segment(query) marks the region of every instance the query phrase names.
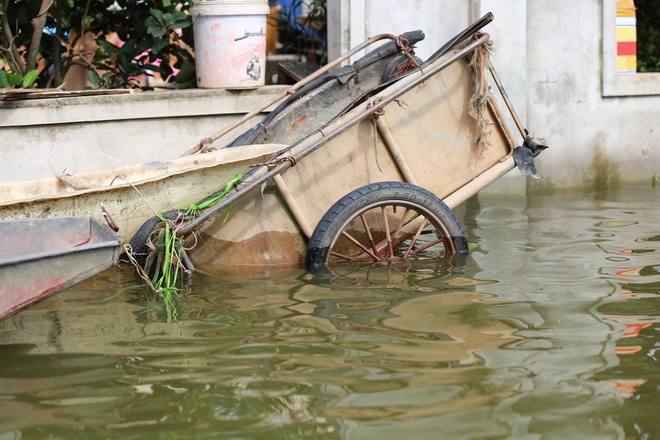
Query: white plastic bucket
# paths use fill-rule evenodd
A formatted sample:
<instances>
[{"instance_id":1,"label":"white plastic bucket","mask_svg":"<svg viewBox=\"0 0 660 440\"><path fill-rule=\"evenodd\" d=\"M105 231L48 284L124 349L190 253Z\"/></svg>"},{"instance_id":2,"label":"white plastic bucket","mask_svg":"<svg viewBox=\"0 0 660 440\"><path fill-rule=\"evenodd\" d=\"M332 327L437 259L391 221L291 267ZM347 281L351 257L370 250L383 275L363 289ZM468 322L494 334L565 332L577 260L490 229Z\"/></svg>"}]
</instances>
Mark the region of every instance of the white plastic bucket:
<instances>
[{"instance_id":1,"label":"white plastic bucket","mask_svg":"<svg viewBox=\"0 0 660 440\"><path fill-rule=\"evenodd\" d=\"M267 0L207 0L194 5L190 10L193 22L194 42L198 88L232 88L239 89L259 87L264 85L266 66L266 39L267 19L270 9Z\"/></svg>"}]
</instances>

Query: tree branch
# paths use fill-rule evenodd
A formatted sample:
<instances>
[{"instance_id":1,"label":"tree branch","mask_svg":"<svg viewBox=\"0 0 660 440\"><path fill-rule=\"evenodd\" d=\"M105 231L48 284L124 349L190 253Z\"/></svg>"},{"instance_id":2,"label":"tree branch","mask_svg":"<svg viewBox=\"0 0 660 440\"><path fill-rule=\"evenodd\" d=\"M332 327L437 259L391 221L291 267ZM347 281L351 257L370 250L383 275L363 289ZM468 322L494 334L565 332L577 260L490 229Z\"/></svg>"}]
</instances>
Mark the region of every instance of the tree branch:
<instances>
[{"instance_id":1,"label":"tree branch","mask_svg":"<svg viewBox=\"0 0 660 440\"><path fill-rule=\"evenodd\" d=\"M44 27L46 23L48 10L52 4L52 0L43 0L38 14L32 19L33 33L28 53L26 66L24 74L25 74L30 70L35 69L37 65L37 61L39 54L39 48Z\"/></svg>"},{"instance_id":2,"label":"tree branch","mask_svg":"<svg viewBox=\"0 0 660 440\"><path fill-rule=\"evenodd\" d=\"M3 13L0 17L0 22L2 26L2 32L7 43L6 47L2 49L10 54L10 63L13 73L23 73L24 67L23 60L14 43L15 37L11 29L8 19L8 0L4 4L2 9Z\"/></svg>"}]
</instances>

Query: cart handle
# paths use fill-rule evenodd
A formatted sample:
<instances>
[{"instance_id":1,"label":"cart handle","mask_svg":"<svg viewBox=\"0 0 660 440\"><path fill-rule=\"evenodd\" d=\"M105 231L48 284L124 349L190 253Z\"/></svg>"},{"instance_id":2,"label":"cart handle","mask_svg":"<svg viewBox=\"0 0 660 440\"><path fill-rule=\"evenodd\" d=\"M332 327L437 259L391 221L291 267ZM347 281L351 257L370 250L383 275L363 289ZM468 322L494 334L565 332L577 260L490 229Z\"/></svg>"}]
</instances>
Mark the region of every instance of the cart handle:
<instances>
[{"instance_id":1,"label":"cart handle","mask_svg":"<svg viewBox=\"0 0 660 440\"><path fill-rule=\"evenodd\" d=\"M504 88L502 83L493 65L489 59L487 62L487 66L502 97L515 123L523 138L526 138L527 132L517 114L511 102L507 93Z\"/></svg>"},{"instance_id":2,"label":"cart handle","mask_svg":"<svg viewBox=\"0 0 660 440\"><path fill-rule=\"evenodd\" d=\"M347 121L341 123L337 128L332 127L338 125L337 121L330 125L331 128L328 133L322 133L323 137L292 156L294 160L286 160L250 182L245 182L245 186L240 189L236 186L237 191L229 193L217 204L209 208L198 217L176 231L177 236L182 236L190 232L221 210L232 204L245 194L259 187L263 183L271 179L276 175L291 167L295 163L347 130L357 123L368 118L391 102L445 68L457 60L465 56L478 47L486 43L490 38L489 33L483 33L480 37L430 70L423 72L420 76L392 94L383 98L367 109L357 114Z\"/></svg>"},{"instance_id":3,"label":"cart handle","mask_svg":"<svg viewBox=\"0 0 660 440\"><path fill-rule=\"evenodd\" d=\"M395 40L398 36L388 33L384 33L370 38L358 46L317 70L282 92L230 124L211 136L201 141L193 148L185 152L182 156L191 155L201 150L204 145L208 143L212 143L250 119L287 96L292 94L299 89L313 81L347 59L375 42L385 39Z\"/></svg>"}]
</instances>

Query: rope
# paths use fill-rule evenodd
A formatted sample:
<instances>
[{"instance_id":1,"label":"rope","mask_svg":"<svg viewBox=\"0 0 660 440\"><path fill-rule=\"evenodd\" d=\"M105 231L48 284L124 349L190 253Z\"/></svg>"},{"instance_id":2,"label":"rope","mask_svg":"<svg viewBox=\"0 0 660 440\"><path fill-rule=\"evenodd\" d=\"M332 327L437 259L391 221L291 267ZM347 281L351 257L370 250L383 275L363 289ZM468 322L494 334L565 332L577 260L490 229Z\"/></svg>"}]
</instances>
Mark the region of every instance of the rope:
<instances>
[{"instance_id":1,"label":"rope","mask_svg":"<svg viewBox=\"0 0 660 440\"><path fill-rule=\"evenodd\" d=\"M297 163L297 159L293 156L286 156L284 157L277 157L270 160L266 162L254 164L250 165L249 168L255 168L265 166L270 170L286 162L290 162L293 168Z\"/></svg>"},{"instance_id":2,"label":"rope","mask_svg":"<svg viewBox=\"0 0 660 440\"><path fill-rule=\"evenodd\" d=\"M486 82L485 77L485 66L489 60L494 45L490 41L476 48L473 53L470 61L469 66L473 73L473 92L468 105L468 114L478 122L478 132L477 145L481 153L490 146L489 137L492 131L493 122L487 116L487 107L489 99L493 99L490 87ZM479 37L479 35L475 35L475 39Z\"/></svg>"},{"instance_id":3,"label":"rope","mask_svg":"<svg viewBox=\"0 0 660 440\"><path fill-rule=\"evenodd\" d=\"M395 39L397 45L401 51L405 54L407 58L398 65L395 74L396 78L397 77L406 73L420 66L415 58L415 54L414 50L410 46L408 40L400 35Z\"/></svg>"},{"instance_id":4,"label":"rope","mask_svg":"<svg viewBox=\"0 0 660 440\"><path fill-rule=\"evenodd\" d=\"M212 137L207 137L209 138L204 138L197 143L194 147L182 154L182 156L192 155L198 153L206 153L218 150L214 146L210 145L216 140Z\"/></svg>"},{"instance_id":5,"label":"rope","mask_svg":"<svg viewBox=\"0 0 660 440\"><path fill-rule=\"evenodd\" d=\"M373 131L374 135L374 148L375 160L378 168L382 175L383 171L379 163L377 143L377 121L378 117L383 116L385 113L384 109L380 109L373 113L373 114L370 118L372 122ZM372 107L382 100L382 96L375 96L367 102L367 109Z\"/></svg>"}]
</instances>

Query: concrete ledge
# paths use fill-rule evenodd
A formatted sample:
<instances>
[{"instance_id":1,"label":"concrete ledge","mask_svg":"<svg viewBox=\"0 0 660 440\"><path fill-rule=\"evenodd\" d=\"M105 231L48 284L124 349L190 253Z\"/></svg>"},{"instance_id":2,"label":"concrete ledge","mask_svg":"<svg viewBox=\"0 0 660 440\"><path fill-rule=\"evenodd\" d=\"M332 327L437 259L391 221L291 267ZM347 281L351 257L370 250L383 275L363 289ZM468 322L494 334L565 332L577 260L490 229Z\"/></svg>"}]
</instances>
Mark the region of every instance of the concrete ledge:
<instances>
[{"instance_id":1,"label":"concrete ledge","mask_svg":"<svg viewBox=\"0 0 660 440\"><path fill-rule=\"evenodd\" d=\"M116 95L102 95L5 101L0 101L0 107L3 117L0 121L0 127L23 126L31 126L45 124L63 124L85 122L177 117L246 113L257 107L285 89L285 86L268 86L255 89L235 91L220 89L214 90L200 89L144 92Z\"/></svg>"},{"instance_id":2,"label":"concrete ledge","mask_svg":"<svg viewBox=\"0 0 660 440\"><path fill-rule=\"evenodd\" d=\"M0 152L4 160L0 163L1 180L17 180L47 177L67 171L73 173L116 166L130 163L163 160L179 156L203 139L213 135L238 118L281 93L283 86L267 86L257 89L240 91L195 89L178 91L146 92L122 95L105 95L6 101L0 102ZM256 117L217 141L218 146L224 145L256 123L262 117Z\"/></svg>"}]
</instances>

